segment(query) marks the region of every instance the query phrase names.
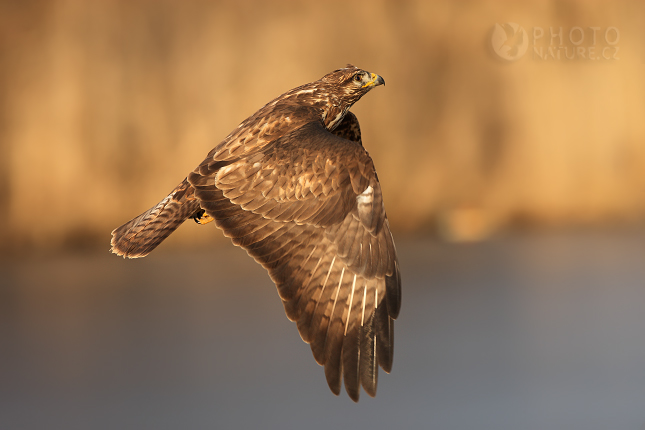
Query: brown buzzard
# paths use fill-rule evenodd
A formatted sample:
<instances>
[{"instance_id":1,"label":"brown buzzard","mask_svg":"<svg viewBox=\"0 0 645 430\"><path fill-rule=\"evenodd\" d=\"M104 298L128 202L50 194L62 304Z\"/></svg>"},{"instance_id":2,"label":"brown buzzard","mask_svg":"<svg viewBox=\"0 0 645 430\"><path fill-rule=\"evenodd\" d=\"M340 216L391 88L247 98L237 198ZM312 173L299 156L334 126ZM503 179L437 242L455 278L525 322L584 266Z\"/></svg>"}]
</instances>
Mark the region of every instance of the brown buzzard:
<instances>
[{"instance_id":1,"label":"brown buzzard","mask_svg":"<svg viewBox=\"0 0 645 430\"><path fill-rule=\"evenodd\" d=\"M315 360L324 367L326 379L333 393L340 394L342 378L349 397L358 402L360 386L371 396L376 395L378 364L389 374L393 359L393 321L399 314L401 295L399 265L383 202L381 189L372 160L362 145L358 119L349 110L364 94L385 81L379 76L349 65L314 82L297 87L274 99L244 121L209 153L205 160L161 202L112 232L112 252L130 258L146 256L189 217L201 224L212 221L237 245L242 247L265 268L276 285L288 318L296 323L302 339L311 345Z\"/></svg>"}]
</instances>

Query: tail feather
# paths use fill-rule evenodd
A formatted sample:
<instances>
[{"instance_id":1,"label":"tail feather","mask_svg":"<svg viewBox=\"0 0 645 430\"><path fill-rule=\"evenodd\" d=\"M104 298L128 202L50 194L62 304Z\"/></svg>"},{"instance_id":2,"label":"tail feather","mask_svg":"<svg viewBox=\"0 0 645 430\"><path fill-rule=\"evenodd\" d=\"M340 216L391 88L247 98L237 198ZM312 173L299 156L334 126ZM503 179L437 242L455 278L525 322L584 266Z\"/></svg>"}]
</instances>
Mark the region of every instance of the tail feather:
<instances>
[{"instance_id":1,"label":"tail feather","mask_svg":"<svg viewBox=\"0 0 645 430\"><path fill-rule=\"evenodd\" d=\"M187 219L199 214L200 210L199 202L194 198L194 190L185 178L168 196L152 208L112 231L111 252L124 257L133 258L144 257L155 248Z\"/></svg>"}]
</instances>

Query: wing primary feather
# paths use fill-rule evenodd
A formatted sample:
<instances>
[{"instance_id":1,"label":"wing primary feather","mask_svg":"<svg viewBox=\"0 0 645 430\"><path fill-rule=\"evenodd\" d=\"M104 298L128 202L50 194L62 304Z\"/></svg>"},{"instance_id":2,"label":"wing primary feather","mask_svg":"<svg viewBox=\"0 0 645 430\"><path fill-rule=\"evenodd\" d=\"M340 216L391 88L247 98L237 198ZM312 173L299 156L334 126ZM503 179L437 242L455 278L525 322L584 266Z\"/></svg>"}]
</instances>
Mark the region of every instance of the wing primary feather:
<instances>
[{"instance_id":1,"label":"wing primary feather","mask_svg":"<svg viewBox=\"0 0 645 430\"><path fill-rule=\"evenodd\" d=\"M288 302L290 307L290 311L295 313L298 317L297 326L300 334L304 342L311 343L313 336L311 326L311 321L313 314L313 312L302 314L306 309L309 300L306 300L303 305L299 305L303 298L303 297L313 295L313 291L308 287L314 277L323 259L321 256L318 260L307 281L303 286L301 290L302 291L296 303L292 305L293 302Z\"/></svg>"},{"instance_id":2,"label":"wing primary feather","mask_svg":"<svg viewBox=\"0 0 645 430\"><path fill-rule=\"evenodd\" d=\"M376 312L376 336L379 340L377 351L378 358L378 362L385 372L390 373L393 361L393 351L394 335L393 328L394 320L387 315L387 306L380 306Z\"/></svg>"},{"instance_id":3,"label":"wing primary feather","mask_svg":"<svg viewBox=\"0 0 645 430\"><path fill-rule=\"evenodd\" d=\"M303 285L303 289L307 289L319 266L322 260L322 258L320 258L313 270L306 284ZM314 250L314 252L316 248L315 246ZM313 250L312 253L309 255L313 254Z\"/></svg>"},{"instance_id":4,"label":"wing primary feather","mask_svg":"<svg viewBox=\"0 0 645 430\"><path fill-rule=\"evenodd\" d=\"M361 327L355 325L348 333L343 344L342 354L343 374L345 388L349 396L354 402L358 402L360 391L361 356L362 344Z\"/></svg>"},{"instance_id":5,"label":"wing primary feather","mask_svg":"<svg viewBox=\"0 0 645 430\"><path fill-rule=\"evenodd\" d=\"M341 271L341 273L335 296L334 301L330 315L330 318L333 317L337 303L338 296L341 288L345 271L345 267L343 267ZM327 337L326 336L325 342L327 341ZM329 332L329 330L327 334L328 336Z\"/></svg>"},{"instance_id":6,"label":"wing primary feather","mask_svg":"<svg viewBox=\"0 0 645 430\"><path fill-rule=\"evenodd\" d=\"M325 350L325 373L328 384L332 392L340 394L341 378L341 354L343 341L343 337L338 330L338 325L342 323L342 314L337 318L335 317L336 307L344 276L345 268L343 267L337 287L333 305L330 315L330 319L322 348Z\"/></svg>"},{"instance_id":7,"label":"wing primary feather","mask_svg":"<svg viewBox=\"0 0 645 430\"><path fill-rule=\"evenodd\" d=\"M374 292L375 296L375 309L378 308L378 288L379 287L375 288Z\"/></svg>"},{"instance_id":8,"label":"wing primary feather","mask_svg":"<svg viewBox=\"0 0 645 430\"><path fill-rule=\"evenodd\" d=\"M353 278L351 294L350 293L350 298L348 310L348 313L345 326L344 334L346 337L347 333L347 330L349 326L350 320L351 312L354 296L356 281L357 276L358 275L354 274Z\"/></svg>"},{"instance_id":9,"label":"wing primary feather","mask_svg":"<svg viewBox=\"0 0 645 430\"><path fill-rule=\"evenodd\" d=\"M367 285L365 285L364 290L364 294L362 304L362 309L361 324L361 328L364 324L365 310L366 299L367 289Z\"/></svg>"},{"instance_id":10,"label":"wing primary feather","mask_svg":"<svg viewBox=\"0 0 645 430\"><path fill-rule=\"evenodd\" d=\"M304 260L304 261L297 266L291 274L291 277L294 281L300 277L301 272L305 271L308 263L319 245L315 245L311 251ZM296 309L300 298L305 290L308 284L300 284L296 293L288 301L295 305Z\"/></svg>"},{"instance_id":11,"label":"wing primary feather","mask_svg":"<svg viewBox=\"0 0 645 430\"><path fill-rule=\"evenodd\" d=\"M361 346L360 357L360 381L367 394L373 397L376 393L378 374L378 367L375 346L375 316L373 312L366 322L365 326L360 327Z\"/></svg>"},{"instance_id":12,"label":"wing primary feather","mask_svg":"<svg viewBox=\"0 0 645 430\"><path fill-rule=\"evenodd\" d=\"M315 314L316 311L321 298L326 286L326 284L329 278L333 268L336 258L336 256L334 256L330 264L330 266L324 282L323 283L319 294L318 299L316 302L313 313Z\"/></svg>"},{"instance_id":13,"label":"wing primary feather","mask_svg":"<svg viewBox=\"0 0 645 430\"><path fill-rule=\"evenodd\" d=\"M324 330L324 334L326 337L328 322L327 323L327 327L323 328L323 318L325 316L323 311L317 312L320 303L325 292L326 286L333 269L336 259L335 255L330 263L330 267L321 288L312 313L311 329L317 332L318 336L322 336L322 330ZM321 365L325 365L324 344L324 340L322 343L312 338L311 347L312 351L317 362ZM316 336L315 332L312 336Z\"/></svg>"}]
</instances>

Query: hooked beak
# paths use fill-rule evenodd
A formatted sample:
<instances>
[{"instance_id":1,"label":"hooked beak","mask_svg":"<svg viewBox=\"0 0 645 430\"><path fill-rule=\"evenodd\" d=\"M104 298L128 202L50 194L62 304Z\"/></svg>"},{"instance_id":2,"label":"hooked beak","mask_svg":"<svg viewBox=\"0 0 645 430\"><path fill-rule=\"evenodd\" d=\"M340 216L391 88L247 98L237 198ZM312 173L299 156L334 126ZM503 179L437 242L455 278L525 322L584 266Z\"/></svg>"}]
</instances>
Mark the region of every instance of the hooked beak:
<instances>
[{"instance_id":1,"label":"hooked beak","mask_svg":"<svg viewBox=\"0 0 645 430\"><path fill-rule=\"evenodd\" d=\"M370 81L363 85L363 88L370 87L372 87L380 85L385 85L385 83L384 79L380 76L374 73L370 73Z\"/></svg>"}]
</instances>

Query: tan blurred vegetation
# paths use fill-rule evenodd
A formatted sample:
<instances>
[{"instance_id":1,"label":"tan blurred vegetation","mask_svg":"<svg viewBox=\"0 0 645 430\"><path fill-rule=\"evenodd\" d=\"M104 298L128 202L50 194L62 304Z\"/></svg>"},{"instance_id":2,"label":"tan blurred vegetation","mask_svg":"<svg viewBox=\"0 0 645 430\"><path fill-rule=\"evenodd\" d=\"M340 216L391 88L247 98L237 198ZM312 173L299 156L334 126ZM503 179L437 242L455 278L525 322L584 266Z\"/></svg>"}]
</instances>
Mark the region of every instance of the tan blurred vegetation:
<instances>
[{"instance_id":1,"label":"tan blurred vegetation","mask_svg":"<svg viewBox=\"0 0 645 430\"><path fill-rule=\"evenodd\" d=\"M397 231L441 231L454 238L477 238L516 224L563 226L641 223L645 217L645 56L644 7L637 1L428 2L372 1L366 2L81 0L51 1L5 1L0 1L0 239L5 250L11 247L56 249L84 242L108 245L110 230L158 202L234 127L270 99L295 86L313 80L349 62L384 76L388 86L375 90L353 108L362 123L365 145L377 164L391 221ZM619 61L538 61L529 54L515 63L498 62L487 48L493 24L516 21L530 32L531 27L613 26L621 30ZM192 224L181 229L170 242L210 241L219 235Z\"/></svg>"}]
</instances>

